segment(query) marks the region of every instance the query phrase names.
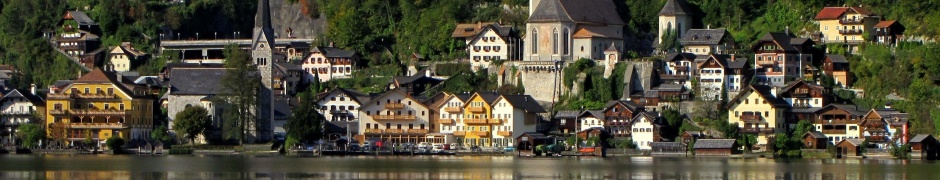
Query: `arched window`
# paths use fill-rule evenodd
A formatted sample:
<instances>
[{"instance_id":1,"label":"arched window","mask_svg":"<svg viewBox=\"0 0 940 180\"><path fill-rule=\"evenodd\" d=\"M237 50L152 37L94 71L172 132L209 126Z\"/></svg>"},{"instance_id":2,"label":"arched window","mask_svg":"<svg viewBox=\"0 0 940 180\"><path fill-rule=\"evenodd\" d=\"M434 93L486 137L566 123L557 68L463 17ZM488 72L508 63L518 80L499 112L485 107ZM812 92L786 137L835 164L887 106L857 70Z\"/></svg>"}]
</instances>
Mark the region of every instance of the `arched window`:
<instances>
[{"instance_id":1,"label":"arched window","mask_svg":"<svg viewBox=\"0 0 940 180\"><path fill-rule=\"evenodd\" d=\"M538 41L538 33L536 29L532 29L531 38L532 36L531 51L532 51L531 54L536 54L538 51L538 46L539 42Z\"/></svg>"},{"instance_id":2,"label":"arched window","mask_svg":"<svg viewBox=\"0 0 940 180\"><path fill-rule=\"evenodd\" d=\"M563 51L561 52L566 55L570 53L569 48L570 44L569 43L569 31L566 27L563 32L563 34L562 41L563 41L562 45Z\"/></svg>"},{"instance_id":3,"label":"arched window","mask_svg":"<svg viewBox=\"0 0 940 180\"><path fill-rule=\"evenodd\" d=\"M557 29L553 29L552 36L552 40L553 50L552 48L553 54L558 54L559 49L558 45L559 45L558 37L558 33Z\"/></svg>"}]
</instances>

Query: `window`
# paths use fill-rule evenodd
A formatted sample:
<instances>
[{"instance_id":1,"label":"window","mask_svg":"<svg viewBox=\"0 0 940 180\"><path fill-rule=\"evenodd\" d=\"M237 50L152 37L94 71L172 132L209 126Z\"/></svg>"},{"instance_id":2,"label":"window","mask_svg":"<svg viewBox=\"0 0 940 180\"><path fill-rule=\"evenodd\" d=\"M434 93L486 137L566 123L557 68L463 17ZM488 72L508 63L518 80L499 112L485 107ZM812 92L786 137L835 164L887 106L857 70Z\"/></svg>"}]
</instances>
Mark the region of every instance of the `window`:
<instances>
[{"instance_id":1,"label":"window","mask_svg":"<svg viewBox=\"0 0 940 180\"><path fill-rule=\"evenodd\" d=\"M90 88L84 88L84 92L85 94L89 94L90 92Z\"/></svg>"},{"instance_id":2,"label":"window","mask_svg":"<svg viewBox=\"0 0 940 180\"><path fill-rule=\"evenodd\" d=\"M538 51L538 34L537 30L533 28L532 31L532 35L531 52L532 50L531 54L536 54Z\"/></svg>"},{"instance_id":3,"label":"window","mask_svg":"<svg viewBox=\"0 0 940 180\"><path fill-rule=\"evenodd\" d=\"M553 46L552 52L554 52L551 54L558 54L559 49L558 42L559 44L558 37L558 33L557 29L553 29L552 36L552 42L551 42Z\"/></svg>"},{"instance_id":4,"label":"window","mask_svg":"<svg viewBox=\"0 0 940 180\"><path fill-rule=\"evenodd\" d=\"M104 107L105 110L110 109L110 104L106 103L105 102Z\"/></svg>"},{"instance_id":5,"label":"window","mask_svg":"<svg viewBox=\"0 0 940 180\"><path fill-rule=\"evenodd\" d=\"M569 31L566 27L563 32L563 35L562 39L563 43L562 44L563 51L561 52L566 55L570 53L569 50L569 45L570 47L569 40Z\"/></svg>"}]
</instances>

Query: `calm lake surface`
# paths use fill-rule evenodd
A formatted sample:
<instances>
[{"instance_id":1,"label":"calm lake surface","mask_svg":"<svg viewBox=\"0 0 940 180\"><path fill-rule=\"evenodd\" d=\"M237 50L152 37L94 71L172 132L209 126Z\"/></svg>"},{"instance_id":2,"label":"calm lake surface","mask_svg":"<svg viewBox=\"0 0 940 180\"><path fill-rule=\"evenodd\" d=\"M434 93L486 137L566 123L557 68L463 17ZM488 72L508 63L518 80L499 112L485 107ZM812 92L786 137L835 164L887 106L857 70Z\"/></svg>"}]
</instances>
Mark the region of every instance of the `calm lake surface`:
<instances>
[{"instance_id":1,"label":"calm lake surface","mask_svg":"<svg viewBox=\"0 0 940 180\"><path fill-rule=\"evenodd\" d=\"M940 164L933 161L914 160L910 161L878 159L841 159L809 160L702 158L635 157L598 158L594 157L534 158L474 156L378 157L369 156L353 157L294 157L272 156L199 156L67 155L0 155L0 179L298 179L519 179L902 179L923 180L940 179Z\"/></svg>"}]
</instances>

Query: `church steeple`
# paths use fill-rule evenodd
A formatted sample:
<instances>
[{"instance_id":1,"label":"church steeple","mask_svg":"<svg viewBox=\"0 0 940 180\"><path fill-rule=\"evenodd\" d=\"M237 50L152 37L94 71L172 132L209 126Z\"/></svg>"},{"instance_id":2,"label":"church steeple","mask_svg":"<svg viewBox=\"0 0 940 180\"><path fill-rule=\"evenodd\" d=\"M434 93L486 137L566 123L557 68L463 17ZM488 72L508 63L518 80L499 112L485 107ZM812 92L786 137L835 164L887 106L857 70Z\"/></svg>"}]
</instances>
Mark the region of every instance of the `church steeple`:
<instances>
[{"instance_id":1,"label":"church steeple","mask_svg":"<svg viewBox=\"0 0 940 180\"><path fill-rule=\"evenodd\" d=\"M253 50L261 48L270 48L270 46L274 45L274 37L275 39L274 31L271 20L271 14L270 9L269 0L258 0L258 10L256 11L255 24L253 32L253 36L252 47ZM266 43L268 47L259 47L259 42Z\"/></svg>"}]
</instances>

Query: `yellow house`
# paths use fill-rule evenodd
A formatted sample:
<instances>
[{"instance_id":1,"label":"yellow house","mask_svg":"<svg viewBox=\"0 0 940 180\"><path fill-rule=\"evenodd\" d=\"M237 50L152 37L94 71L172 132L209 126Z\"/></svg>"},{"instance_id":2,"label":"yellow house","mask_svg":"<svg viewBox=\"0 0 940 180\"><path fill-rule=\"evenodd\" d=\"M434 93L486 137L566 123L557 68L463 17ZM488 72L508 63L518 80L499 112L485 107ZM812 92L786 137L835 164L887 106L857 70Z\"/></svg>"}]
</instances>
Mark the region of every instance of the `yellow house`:
<instances>
[{"instance_id":1,"label":"yellow house","mask_svg":"<svg viewBox=\"0 0 940 180\"><path fill-rule=\"evenodd\" d=\"M769 137L778 132L786 132L786 124L784 116L784 112L787 108L787 103L776 97L771 87L755 85L750 85L729 102L726 109L729 109L728 121L733 124L737 124L740 129L740 132L744 133L755 134L757 137L757 146L766 146Z\"/></svg>"},{"instance_id":2,"label":"yellow house","mask_svg":"<svg viewBox=\"0 0 940 180\"><path fill-rule=\"evenodd\" d=\"M464 116L462 122L462 128L463 132L459 131L454 131L454 136L462 137L464 145L487 147L492 144L492 129L491 124L499 124L499 119L494 119L492 116L492 109L491 104L500 97L497 93L486 92L482 93L476 93L470 97L468 101L464 105Z\"/></svg>"},{"instance_id":3,"label":"yellow house","mask_svg":"<svg viewBox=\"0 0 940 180\"><path fill-rule=\"evenodd\" d=\"M870 11L864 8L858 7L825 7L816 15L815 20L819 27L820 36L818 40L823 43L844 43L854 45L862 43L866 39L863 35L870 31L874 33L874 27L881 19Z\"/></svg>"},{"instance_id":4,"label":"yellow house","mask_svg":"<svg viewBox=\"0 0 940 180\"><path fill-rule=\"evenodd\" d=\"M51 88L47 98L46 124L49 135L54 142L66 143L62 145L72 145L90 138L102 146L105 140L111 137L119 137L128 141L148 139L153 127L153 111L154 99L147 92L147 88L135 85L129 80L112 72L106 72L99 69L95 69L63 87L55 87Z\"/></svg>"}]
</instances>

